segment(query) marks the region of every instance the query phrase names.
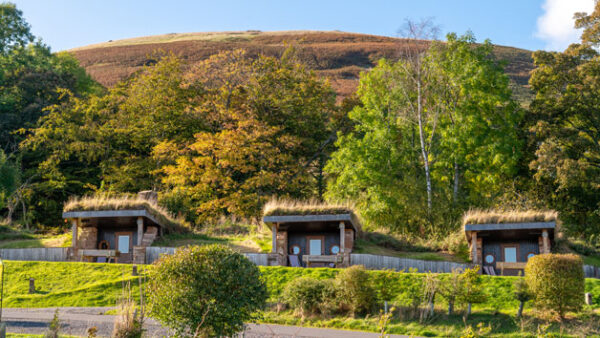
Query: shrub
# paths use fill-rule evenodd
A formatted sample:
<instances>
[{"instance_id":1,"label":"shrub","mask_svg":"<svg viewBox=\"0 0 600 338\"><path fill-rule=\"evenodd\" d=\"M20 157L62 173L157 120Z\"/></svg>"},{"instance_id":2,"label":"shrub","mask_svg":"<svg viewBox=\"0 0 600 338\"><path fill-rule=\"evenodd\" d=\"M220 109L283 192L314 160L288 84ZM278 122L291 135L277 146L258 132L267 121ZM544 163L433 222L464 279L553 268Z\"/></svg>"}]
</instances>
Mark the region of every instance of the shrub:
<instances>
[{"instance_id":1,"label":"shrub","mask_svg":"<svg viewBox=\"0 0 600 338\"><path fill-rule=\"evenodd\" d=\"M416 315L419 307L423 300L424 283L422 275L416 274L417 270L411 268L405 276L409 279L408 283L402 283L404 284L399 294L394 301L403 306L408 307L412 310L412 316Z\"/></svg>"},{"instance_id":2,"label":"shrub","mask_svg":"<svg viewBox=\"0 0 600 338\"><path fill-rule=\"evenodd\" d=\"M583 261L580 256L572 254L542 254L533 257L528 261L525 270L525 279L529 290L531 291L534 301L536 307L543 310L550 310L557 314L563 319L567 311L579 311L582 306L584 298L584 286Z\"/></svg>"},{"instance_id":3,"label":"shrub","mask_svg":"<svg viewBox=\"0 0 600 338\"><path fill-rule=\"evenodd\" d=\"M473 268L466 268L460 276L462 293L461 291L460 297L461 301L467 304L467 316L471 315L471 305L484 302L486 297L482 285L481 281L481 277L478 272L480 268L478 265Z\"/></svg>"},{"instance_id":4,"label":"shrub","mask_svg":"<svg viewBox=\"0 0 600 338\"><path fill-rule=\"evenodd\" d=\"M528 289L525 279L519 273L519 278L514 281L513 286L513 290L514 298L519 301L519 308L517 313L517 317L520 318L522 315L524 304L531 299L531 294Z\"/></svg>"},{"instance_id":5,"label":"shrub","mask_svg":"<svg viewBox=\"0 0 600 338\"><path fill-rule=\"evenodd\" d=\"M51 321L49 325L47 330L44 335L44 338L57 338L59 337L60 329L60 325L61 327L59 316L59 312L58 308L57 308L54 313L53 319Z\"/></svg>"},{"instance_id":6,"label":"shrub","mask_svg":"<svg viewBox=\"0 0 600 338\"><path fill-rule=\"evenodd\" d=\"M462 291L462 281L460 277L461 275L459 269L453 269L451 274L448 275L441 279L438 292L448 303L448 315L452 315L454 310L454 306Z\"/></svg>"},{"instance_id":7,"label":"shrub","mask_svg":"<svg viewBox=\"0 0 600 338\"><path fill-rule=\"evenodd\" d=\"M385 303L392 300L397 292L397 287L400 283L394 283L396 274L393 270L385 269L374 276L374 283L376 291L378 302Z\"/></svg>"},{"instance_id":8,"label":"shrub","mask_svg":"<svg viewBox=\"0 0 600 338\"><path fill-rule=\"evenodd\" d=\"M331 301L335 299L335 287L332 280L329 279L321 280L309 277L301 277L293 280L286 285L282 297L284 302L303 316L307 314L315 314L319 312L327 312L331 309Z\"/></svg>"},{"instance_id":9,"label":"shrub","mask_svg":"<svg viewBox=\"0 0 600 338\"><path fill-rule=\"evenodd\" d=\"M340 271L336 278L338 290L338 299L341 305L353 313L358 313L367 312L371 310L376 299L376 294L369 278L369 275L366 269L360 265L355 265Z\"/></svg>"},{"instance_id":10,"label":"shrub","mask_svg":"<svg viewBox=\"0 0 600 338\"><path fill-rule=\"evenodd\" d=\"M165 325L175 330L178 335L231 336L243 329L244 322L256 319L258 312L265 304L267 297L267 290L258 267L242 255L218 244L200 247L191 247L177 250L174 255L163 256L156 264L156 269L150 269L148 292L148 302L150 315Z\"/></svg>"},{"instance_id":11,"label":"shrub","mask_svg":"<svg viewBox=\"0 0 600 338\"><path fill-rule=\"evenodd\" d=\"M136 308L136 304L132 296L131 288L131 284L128 282L123 290L123 297L119 302L117 308L117 315L114 324L112 338L141 338L143 333L143 324L144 320L143 315L143 305L141 308L141 312L139 315Z\"/></svg>"}]
</instances>

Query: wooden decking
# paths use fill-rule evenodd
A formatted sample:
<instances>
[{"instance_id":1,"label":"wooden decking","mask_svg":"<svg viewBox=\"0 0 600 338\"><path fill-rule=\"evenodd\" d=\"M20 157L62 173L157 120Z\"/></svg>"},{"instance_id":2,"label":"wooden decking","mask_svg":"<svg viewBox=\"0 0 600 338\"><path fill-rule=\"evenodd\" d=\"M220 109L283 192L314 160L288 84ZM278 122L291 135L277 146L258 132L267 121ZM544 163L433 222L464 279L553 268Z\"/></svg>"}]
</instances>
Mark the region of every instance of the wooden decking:
<instances>
[{"instance_id":1,"label":"wooden decking","mask_svg":"<svg viewBox=\"0 0 600 338\"><path fill-rule=\"evenodd\" d=\"M304 255L303 254L302 259L306 267L310 267L312 263L331 263L336 264L341 262L342 261L342 257L337 255Z\"/></svg>"}]
</instances>

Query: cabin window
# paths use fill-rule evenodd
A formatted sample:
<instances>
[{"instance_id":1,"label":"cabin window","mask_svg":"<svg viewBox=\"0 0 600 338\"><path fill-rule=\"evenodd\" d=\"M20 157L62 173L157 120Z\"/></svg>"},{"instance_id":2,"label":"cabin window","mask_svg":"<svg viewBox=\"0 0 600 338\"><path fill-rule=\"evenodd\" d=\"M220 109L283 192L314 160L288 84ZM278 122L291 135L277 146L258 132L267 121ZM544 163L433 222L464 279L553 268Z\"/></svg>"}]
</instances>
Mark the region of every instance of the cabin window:
<instances>
[{"instance_id":1,"label":"cabin window","mask_svg":"<svg viewBox=\"0 0 600 338\"><path fill-rule=\"evenodd\" d=\"M330 250L331 252L331 254L335 255L339 253L340 249L341 248L337 245L333 245Z\"/></svg>"},{"instance_id":2,"label":"cabin window","mask_svg":"<svg viewBox=\"0 0 600 338\"><path fill-rule=\"evenodd\" d=\"M517 262L517 247L515 246L508 246L504 247L504 262Z\"/></svg>"},{"instance_id":3,"label":"cabin window","mask_svg":"<svg viewBox=\"0 0 600 338\"><path fill-rule=\"evenodd\" d=\"M101 240L98 246L98 249L105 250L109 249L110 245L109 244L106 240L102 240L102 242Z\"/></svg>"},{"instance_id":4,"label":"cabin window","mask_svg":"<svg viewBox=\"0 0 600 338\"><path fill-rule=\"evenodd\" d=\"M485 257L485 263L489 264L493 264L495 261L495 256L492 254L487 254Z\"/></svg>"},{"instance_id":5,"label":"cabin window","mask_svg":"<svg viewBox=\"0 0 600 338\"><path fill-rule=\"evenodd\" d=\"M125 254L129 253L130 239L130 235L119 235L118 238L118 249L120 253L124 253Z\"/></svg>"},{"instance_id":6,"label":"cabin window","mask_svg":"<svg viewBox=\"0 0 600 338\"><path fill-rule=\"evenodd\" d=\"M301 253L301 249L300 249L299 245L293 245L291 248L291 254L295 255L299 255Z\"/></svg>"},{"instance_id":7,"label":"cabin window","mask_svg":"<svg viewBox=\"0 0 600 338\"><path fill-rule=\"evenodd\" d=\"M535 253L533 252L529 252L531 253L528 253L526 257L527 257L527 261L531 258L535 256Z\"/></svg>"}]
</instances>

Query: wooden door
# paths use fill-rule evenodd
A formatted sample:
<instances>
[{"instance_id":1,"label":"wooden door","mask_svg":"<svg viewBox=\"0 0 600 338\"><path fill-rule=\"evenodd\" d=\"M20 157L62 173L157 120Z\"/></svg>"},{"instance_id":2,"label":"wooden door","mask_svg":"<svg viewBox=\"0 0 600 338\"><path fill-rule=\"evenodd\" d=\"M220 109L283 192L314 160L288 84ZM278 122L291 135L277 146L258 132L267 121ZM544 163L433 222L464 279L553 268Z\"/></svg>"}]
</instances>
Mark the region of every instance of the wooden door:
<instances>
[{"instance_id":1,"label":"wooden door","mask_svg":"<svg viewBox=\"0 0 600 338\"><path fill-rule=\"evenodd\" d=\"M133 242L133 232L116 232L115 235L116 249L120 252L117 262L122 263L127 263L132 262Z\"/></svg>"},{"instance_id":2,"label":"wooden door","mask_svg":"<svg viewBox=\"0 0 600 338\"><path fill-rule=\"evenodd\" d=\"M324 254L325 240L324 236L307 236L307 254L310 255L322 255Z\"/></svg>"}]
</instances>

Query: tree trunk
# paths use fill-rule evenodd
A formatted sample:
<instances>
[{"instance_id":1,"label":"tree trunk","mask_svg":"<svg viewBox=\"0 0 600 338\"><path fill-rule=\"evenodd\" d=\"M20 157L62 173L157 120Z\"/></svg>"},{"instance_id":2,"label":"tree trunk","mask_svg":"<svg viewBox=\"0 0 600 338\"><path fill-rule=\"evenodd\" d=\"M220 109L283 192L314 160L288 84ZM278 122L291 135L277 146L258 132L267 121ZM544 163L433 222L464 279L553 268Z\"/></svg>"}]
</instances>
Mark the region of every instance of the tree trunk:
<instances>
[{"instance_id":1,"label":"tree trunk","mask_svg":"<svg viewBox=\"0 0 600 338\"><path fill-rule=\"evenodd\" d=\"M519 307L518 309L517 318L521 318L522 316L524 306L524 302L522 301L520 301Z\"/></svg>"},{"instance_id":2,"label":"tree trunk","mask_svg":"<svg viewBox=\"0 0 600 338\"><path fill-rule=\"evenodd\" d=\"M417 80L417 117L418 121L420 142L422 155L424 163L425 175L426 180L427 198L427 202L428 212L431 212L432 206L432 186L431 181L429 164L428 151L426 147L423 123L422 110L422 101L421 84L420 73Z\"/></svg>"},{"instance_id":3,"label":"tree trunk","mask_svg":"<svg viewBox=\"0 0 600 338\"><path fill-rule=\"evenodd\" d=\"M458 162L455 161L454 164L454 177L453 196L453 202L456 203L458 198L459 182L459 173L460 175L459 169Z\"/></svg>"},{"instance_id":4,"label":"tree trunk","mask_svg":"<svg viewBox=\"0 0 600 338\"><path fill-rule=\"evenodd\" d=\"M467 310L466 317L468 318L471 314L472 310L471 312L472 308L472 304L469 302L467 305Z\"/></svg>"},{"instance_id":5,"label":"tree trunk","mask_svg":"<svg viewBox=\"0 0 600 338\"><path fill-rule=\"evenodd\" d=\"M429 316L430 318L433 317L434 313L434 303L432 300L429 304Z\"/></svg>"}]
</instances>

